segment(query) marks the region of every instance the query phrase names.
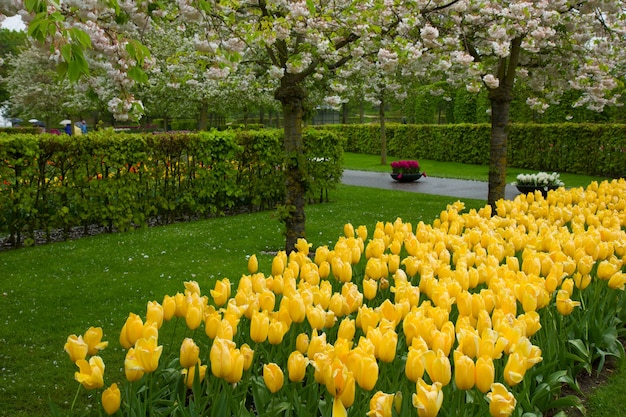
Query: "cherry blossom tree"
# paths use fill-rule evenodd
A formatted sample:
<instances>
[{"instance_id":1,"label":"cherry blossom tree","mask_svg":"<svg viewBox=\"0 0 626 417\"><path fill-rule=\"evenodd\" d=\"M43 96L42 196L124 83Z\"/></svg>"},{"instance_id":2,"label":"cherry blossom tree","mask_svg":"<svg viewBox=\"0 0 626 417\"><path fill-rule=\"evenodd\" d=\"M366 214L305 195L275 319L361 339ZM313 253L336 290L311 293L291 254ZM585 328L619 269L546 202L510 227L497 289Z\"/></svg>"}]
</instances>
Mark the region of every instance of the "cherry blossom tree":
<instances>
[{"instance_id":1,"label":"cherry blossom tree","mask_svg":"<svg viewBox=\"0 0 626 417\"><path fill-rule=\"evenodd\" d=\"M433 69L437 70L451 83L465 82L468 91L476 92L486 88L491 105L491 136L488 203L493 207L498 199L503 198L506 182L507 126L515 81L522 78L535 94L526 101L536 111L544 111L548 106L557 104L565 91L574 90L581 94L575 105L601 111L605 106L616 104L619 96L611 95L623 75L623 54L626 31L626 2L619 0L592 0L573 2L563 0L511 1L468 0L457 2L443 13L429 16L429 21L421 30L422 36L429 41L424 44L435 43L441 51L448 51L434 63Z\"/></svg>"},{"instance_id":2,"label":"cherry blossom tree","mask_svg":"<svg viewBox=\"0 0 626 417\"><path fill-rule=\"evenodd\" d=\"M89 72L85 54L97 53L106 59L108 72L126 94L120 99L110 101L109 106L120 118L141 107L129 92L132 81L147 81L146 71L152 62L147 49L140 41L147 30L163 21L176 22L195 33L194 41L196 50L205 54L211 62L206 66L206 77L215 79L227 77L243 65L252 65L260 77L267 77L266 88L273 88L275 98L281 105L283 113L286 190L286 199L282 210L286 226L286 250L292 250L298 238L305 236L305 193L307 189L302 139L302 120L308 93L318 79L331 79L339 68L370 54L377 54L383 39L393 39L413 57L421 55L422 45L403 36L422 24L421 15L438 11L459 0L417 0L409 1L371 0L359 2L342 0L332 2L309 0L194 1L188 0L155 2L151 1L124 2L120 1L94 2L29 0L26 5L33 18L27 18L29 35L50 45L52 55L70 78L74 79ZM327 97L328 104L338 105L341 99L336 95Z\"/></svg>"}]
</instances>

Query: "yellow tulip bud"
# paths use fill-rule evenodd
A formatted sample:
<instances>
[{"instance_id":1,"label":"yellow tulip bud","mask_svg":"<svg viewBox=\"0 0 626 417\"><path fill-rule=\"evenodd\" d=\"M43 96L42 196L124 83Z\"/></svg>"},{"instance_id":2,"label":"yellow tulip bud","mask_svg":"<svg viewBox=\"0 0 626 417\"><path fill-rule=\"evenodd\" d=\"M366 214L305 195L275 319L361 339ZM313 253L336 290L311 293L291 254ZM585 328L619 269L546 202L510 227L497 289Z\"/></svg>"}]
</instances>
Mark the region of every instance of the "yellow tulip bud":
<instances>
[{"instance_id":1,"label":"yellow tulip bud","mask_svg":"<svg viewBox=\"0 0 626 417\"><path fill-rule=\"evenodd\" d=\"M467 390L472 389L475 383L475 365L473 360L456 349L454 352L454 373L456 387L462 390Z\"/></svg>"},{"instance_id":2,"label":"yellow tulip bud","mask_svg":"<svg viewBox=\"0 0 626 417\"><path fill-rule=\"evenodd\" d=\"M233 341L217 337L216 336L210 351L210 356L211 370L214 376L220 378L224 378L231 373L233 368L231 354L231 349L234 349L235 345Z\"/></svg>"},{"instance_id":3,"label":"yellow tulip bud","mask_svg":"<svg viewBox=\"0 0 626 417\"><path fill-rule=\"evenodd\" d=\"M142 336L143 328L143 322L141 318L137 315L131 312L122 328L119 341L122 346L126 349L128 349L135 344L138 339Z\"/></svg>"},{"instance_id":4,"label":"yellow tulip bud","mask_svg":"<svg viewBox=\"0 0 626 417\"><path fill-rule=\"evenodd\" d=\"M160 329L162 325L164 318L164 309L162 305L155 301L149 301L147 307L146 322L152 322L156 323L158 329Z\"/></svg>"},{"instance_id":5,"label":"yellow tulip bud","mask_svg":"<svg viewBox=\"0 0 626 417\"><path fill-rule=\"evenodd\" d=\"M112 383L110 387L103 391L101 398L102 405L106 413L109 415L115 414L119 410L121 403L121 393L116 383Z\"/></svg>"},{"instance_id":6,"label":"yellow tulip bud","mask_svg":"<svg viewBox=\"0 0 626 417\"><path fill-rule=\"evenodd\" d=\"M309 338L307 334L305 333L300 333L296 338L296 349L303 354L307 352L309 345Z\"/></svg>"},{"instance_id":7,"label":"yellow tulip bud","mask_svg":"<svg viewBox=\"0 0 626 417\"><path fill-rule=\"evenodd\" d=\"M476 388L483 393L487 393L491 388L491 386L494 382L495 378L495 369L493 361L491 357L482 356L477 359L475 366L475 382Z\"/></svg>"},{"instance_id":8,"label":"yellow tulip bud","mask_svg":"<svg viewBox=\"0 0 626 417\"><path fill-rule=\"evenodd\" d=\"M355 321L346 316L341 322L339 326L338 333L338 337L349 341L353 340L356 330Z\"/></svg>"},{"instance_id":9,"label":"yellow tulip bud","mask_svg":"<svg viewBox=\"0 0 626 417\"><path fill-rule=\"evenodd\" d=\"M442 350L438 350L435 354L431 349L424 354L425 363L425 367L432 381L440 383L443 386L448 385L451 379L451 367L449 359L443 352Z\"/></svg>"},{"instance_id":10,"label":"yellow tulip bud","mask_svg":"<svg viewBox=\"0 0 626 417\"><path fill-rule=\"evenodd\" d=\"M500 383L494 383L491 388L491 392L486 395L489 402L489 408L491 416L496 417L507 417L511 415L515 409L516 404L516 400L513 394L507 391L504 385Z\"/></svg>"},{"instance_id":11,"label":"yellow tulip bud","mask_svg":"<svg viewBox=\"0 0 626 417\"><path fill-rule=\"evenodd\" d=\"M257 311L252 314L250 326L250 337L254 342L259 343L263 343L267 338L268 333L269 329L269 317L266 311L262 312Z\"/></svg>"},{"instance_id":12,"label":"yellow tulip bud","mask_svg":"<svg viewBox=\"0 0 626 417\"><path fill-rule=\"evenodd\" d=\"M289 327L283 322L278 320L271 320L269 325L268 332L268 342L272 345L278 345L282 343L284 336L287 331Z\"/></svg>"},{"instance_id":13,"label":"yellow tulip bud","mask_svg":"<svg viewBox=\"0 0 626 417\"><path fill-rule=\"evenodd\" d=\"M408 350L407 359L405 367L405 374L408 379L412 382L416 383L419 379L423 377L424 371L424 364L422 356L424 351L415 348L410 346Z\"/></svg>"},{"instance_id":14,"label":"yellow tulip bud","mask_svg":"<svg viewBox=\"0 0 626 417\"><path fill-rule=\"evenodd\" d=\"M175 302L176 304L176 308L174 314L177 317L185 317L186 313L187 305L186 298L184 294L179 292L174 297Z\"/></svg>"},{"instance_id":15,"label":"yellow tulip bud","mask_svg":"<svg viewBox=\"0 0 626 417\"><path fill-rule=\"evenodd\" d=\"M368 300L372 300L376 297L378 286L378 282L373 279L364 279L363 282L363 293L364 297ZM375 258L370 258L373 259Z\"/></svg>"},{"instance_id":16,"label":"yellow tulip bud","mask_svg":"<svg viewBox=\"0 0 626 417\"><path fill-rule=\"evenodd\" d=\"M249 274L253 274L257 273L258 269L258 262L256 254L254 254L249 257L247 266Z\"/></svg>"},{"instance_id":17,"label":"yellow tulip bud","mask_svg":"<svg viewBox=\"0 0 626 417\"><path fill-rule=\"evenodd\" d=\"M306 309L304 301L301 296L297 294L287 299L288 305L288 309L291 320L295 323L299 323L303 322L306 316Z\"/></svg>"},{"instance_id":18,"label":"yellow tulip bud","mask_svg":"<svg viewBox=\"0 0 626 417\"><path fill-rule=\"evenodd\" d=\"M194 340L190 338L185 338L182 343L180 349L180 363L183 368L189 368L194 367L198 363L199 359L200 348L196 344Z\"/></svg>"},{"instance_id":19,"label":"yellow tulip bud","mask_svg":"<svg viewBox=\"0 0 626 417\"><path fill-rule=\"evenodd\" d=\"M187 281L183 283L186 291L186 294L193 294L200 295L201 293L199 285L196 281Z\"/></svg>"},{"instance_id":20,"label":"yellow tulip bud","mask_svg":"<svg viewBox=\"0 0 626 417\"><path fill-rule=\"evenodd\" d=\"M67 340L64 346L64 350L68 353L71 361L75 363L76 361L85 359L88 353L89 347L87 343L84 340L82 336L70 335Z\"/></svg>"},{"instance_id":21,"label":"yellow tulip bud","mask_svg":"<svg viewBox=\"0 0 626 417\"><path fill-rule=\"evenodd\" d=\"M307 358L305 358L303 354L296 350L291 353L288 358L288 364L287 362L288 370L289 380L293 382L299 382L303 380L306 373L306 368L309 362Z\"/></svg>"},{"instance_id":22,"label":"yellow tulip bud","mask_svg":"<svg viewBox=\"0 0 626 417\"><path fill-rule=\"evenodd\" d=\"M243 371L247 370L251 367L254 355L254 352L247 343L244 343L240 348L241 355L243 356L244 360Z\"/></svg>"},{"instance_id":23,"label":"yellow tulip bud","mask_svg":"<svg viewBox=\"0 0 626 417\"><path fill-rule=\"evenodd\" d=\"M319 306L308 306L306 309L306 314L307 320L313 329L317 329L320 330L324 328L326 316L325 311Z\"/></svg>"},{"instance_id":24,"label":"yellow tulip bud","mask_svg":"<svg viewBox=\"0 0 626 417\"><path fill-rule=\"evenodd\" d=\"M167 295L165 295L162 303L163 311L163 319L168 321L172 319L176 310L176 301L174 297Z\"/></svg>"},{"instance_id":25,"label":"yellow tulip bud","mask_svg":"<svg viewBox=\"0 0 626 417\"><path fill-rule=\"evenodd\" d=\"M263 379L270 392L275 393L279 391L282 387L284 382L284 375L282 369L278 365L274 363L270 363L263 366Z\"/></svg>"},{"instance_id":26,"label":"yellow tulip bud","mask_svg":"<svg viewBox=\"0 0 626 417\"><path fill-rule=\"evenodd\" d=\"M203 312L201 308L197 305L193 304L189 304L186 309L185 320L187 326L190 330L194 330L198 328L202 321L203 316Z\"/></svg>"}]
</instances>

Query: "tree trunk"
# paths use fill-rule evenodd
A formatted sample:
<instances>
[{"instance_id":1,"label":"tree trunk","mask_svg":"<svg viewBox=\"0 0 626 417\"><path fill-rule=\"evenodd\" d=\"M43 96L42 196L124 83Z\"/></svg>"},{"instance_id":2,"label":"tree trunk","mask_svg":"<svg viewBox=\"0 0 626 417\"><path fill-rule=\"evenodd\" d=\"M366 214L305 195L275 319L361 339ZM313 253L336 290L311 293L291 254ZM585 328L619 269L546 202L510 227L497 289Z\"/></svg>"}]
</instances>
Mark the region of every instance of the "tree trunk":
<instances>
[{"instance_id":1,"label":"tree trunk","mask_svg":"<svg viewBox=\"0 0 626 417\"><path fill-rule=\"evenodd\" d=\"M306 96L305 88L294 82L290 82L286 77L282 79L281 86L275 91L275 98L281 102L283 111L285 166L285 187L286 191L284 207L285 212L284 217L286 238L285 249L287 253L293 251L298 238L305 238L305 201L306 193L304 157L302 129L302 123L304 111L303 106L303 101Z\"/></svg>"},{"instance_id":2,"label":"tree trunk","mask_svg":"<svg viewBox=\"0 0 626 417\"><path fill-rule=\"evenodd\" d=\"M505 197L506 181L508 124L510 115L510 107L512 100L512 92L521 51L522 37L512 39L509 57L500 60L497 70L499 86L489 91L489 99L491 103L491 129L489 175L488 196L488 202L495 214L496 202Z\"/></svg>"},{"instance_id":3,"label":"tree trunk","mask_svg":"<svg viewBox=\"0 0 626 417\"><path fill-rule=\"evenodd\" d=\"M387 165L387 142L386 137L385 114L385 104L384 97L381 97L381 102L379 106L380 135L381 143L381 165Z\"/></svg>"},{"instance_id":4,"label":"tree trunk","mask_svg":"<svg viewBox=\"0 0 626 417\"><path fill-rule=\"evenodd\" d=\"M348 111L348 107L347 103L342 103L341 112L341 124L345 124L344 125L348 123L348 117L349 113Z\"/></svg>"},{"instance_id":5,"label":"tree trunk","mask_svg":"<svg viewBox=\"0 0 626 417\"><path fill-rule=\"evenodd\" d=\"M497 94L490 94L492 115L490 145L489 179L488 194L488 203L494 210L496 201L505 197L507 158L507 144L509 115L511 100L509 93L508 98L494 97Z\"/></svg>"}]
</instances>

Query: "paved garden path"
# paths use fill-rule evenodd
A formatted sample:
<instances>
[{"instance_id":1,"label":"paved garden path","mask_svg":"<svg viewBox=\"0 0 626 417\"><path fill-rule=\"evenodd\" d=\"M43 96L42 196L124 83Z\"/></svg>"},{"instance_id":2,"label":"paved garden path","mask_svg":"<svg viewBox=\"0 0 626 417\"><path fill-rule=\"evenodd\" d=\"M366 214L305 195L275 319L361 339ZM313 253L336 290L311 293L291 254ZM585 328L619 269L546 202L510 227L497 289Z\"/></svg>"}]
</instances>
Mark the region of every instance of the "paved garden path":
<instances>
[{"instance_id":1,"label":"paved garden path","mask_svg":"<svg viewBox=\"0 0 626 417\"><path fill-rule=\"evenodd\" d=\"M488 183L481 181L464 180L433 177L423 177L416 182L410 183L399 183L393 180L388 173L351 170L344 170L342 179L342 183L346 185L361 186L393 190L448 196L462 198L469 198L487 200L488 194ZM512 199L520 193L513 185L507 184L505 194L505 199Z\"/></svg>"}]
</instances>

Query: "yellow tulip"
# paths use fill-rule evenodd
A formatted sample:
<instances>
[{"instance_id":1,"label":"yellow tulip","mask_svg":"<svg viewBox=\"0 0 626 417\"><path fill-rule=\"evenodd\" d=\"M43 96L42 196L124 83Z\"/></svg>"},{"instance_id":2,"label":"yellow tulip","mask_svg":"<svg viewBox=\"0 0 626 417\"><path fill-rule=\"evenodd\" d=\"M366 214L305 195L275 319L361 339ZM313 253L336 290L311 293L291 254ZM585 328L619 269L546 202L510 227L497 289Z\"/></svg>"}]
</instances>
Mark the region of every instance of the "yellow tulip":
<instances>
[{"instance_id":1,"label":"yellow tulip","mask_svg":"<svg viewBox=\"0 0 626 417\"><path fill-rule=\"evenodd\" d=\"M231 350L234 349L235 345L233 341L217 337L216 336L210 351L210 356L211 370L214 376L220 378L224 378L231 373L233 368Z\"/></svg>"},{"instance_id":2,"label":"yellow tulip","mask_svg":"<svg viewBox=\"0 0 626 417\"><path fill-rule=\"evenodd\" d=\"M309 360L305 358L303 354L296 350L292 352L289 356L287 365L288 373L289 380L293 382L299 382L303 380L306 373L306 367L308 366Z\"/></svg>"},{"instance_id":3,"label":"yellow tulip","mask_svg":"<svg viewBox=\"0 0 626 417\"><path fill-rule=\"evenodd\" d=\"M346 317L340 323L337 336L346 340L351 341L353 340L356 330L355 320Z\"/></svg>"},{"instance_id":4,"label":"yellow tulip","mask_svg":"<svg viewBox=\"0 0 626 417\"><path fill-rule=\"evenodd\" d=\"M419 379L423 377L424 371L424 362L422 356L425 351L416 348L412 346L409 346L405 368L405 374L408 379L412 382L416 383Z\"/></svg>"},{"instance_id":5,"label":"yellow tulip","mask_svg":"<svg viewBox=\"0 0 626 417\"><path fill-rule=\"evenodd\" d=\"M508 392L505 386L500 383L494 383L491 388L491 392L486 395L489 402L489 408L491 416L496 417L507 417L511 415L515 409L516 405L516 400L512 393Z\"/></svg>"},{"instance_id":6,"label":"yellow tulip","mask_svg":"<svg viewBox=\"0 0 626 417\"><path fill-rule=\"evenodd\" d=\"M88 344L84 340L82 336L70 335L67 340L64 346L64 350L68 353L71 361L75 363L76 361L85 359L88 353L89 349Z\"/></svg>"},{"instance_id":7,"label":"yellow tulip","mask_svg":"<svg viewBox=\"0 0 626 417\"><path fill-rule=\"evenodd\" d=\"M381 391L377 391L371 399L369 405L369 411L366 416L373 417L392 417L392 408L394 404L394 394L387 394Z\"/></svg>"},{"instance_id":8,"label":"yellow tulip","mask_svg":"<svg viewBox=\"0 0 626 417\"><path fill-rule=\"evenodd\" d=\"M193 367L199 362L199 358L200 349L192 338L185 338L182 343L180 349L180 358L179 358L182 368L189 368Z\"/></svg>"},{"instance_id":9,"label":"yellow tulip","mask_svg":"<svg viewBox=\"0 0 626 417\"><path fill-rule=\"evenodd\" d=\"M364 390L368 391L372 390L378 381L379 373L379 368L375 357L355 349L348 356L348 361L350 365L349 369L351 370L356 383Z\"/></svg>"},{"instance_id":10,"label":"yellow tulip","mask_svg":"<svg viewBox=\"0 0 626 417\"><path fill-rule=\"evenodd\" d=\"M194 330L198 328L202 322L203 314L203 309L196 304L189 304L186 309L185 320L187 326L190 330Z\"/></svg>"},{"instance_id":11,"label":"yellow tulip","mask_svg":"<svg viewBox=\"0 0 626 417\"><path fill-rule=\"evenodd\" d=\"M243 371L246 360L240 349L236 349L233 347L230 351L231 368L230 371L224 378L228 383L234 384L238 383L241 379L243 375Z\"/></svg>"},{"instance_id":12,"label":"yellow tulip","mask_svg":"<svg viewBox=\"0 0 626 417\"><path fill-rule=\"evenodd\" d=\"M305 333L300 333L296 338L296 349L303 354L307 352L309 347L309 336Z\"/></svg>"},{"instance_id":13,"label":"yellow tulip","mask_svg":"<svg viewBox=\"0 0 626 417\"><path fill-rule=\"evenodd\" d=\"M273 363L263 365L263 379L270 392L275 393L279 391L282 387L284 382L284 375L282 369L278 365Z\"/></svg>"},{"instance_id":14,"label":"yellow tulip","mask_svg":"<svg viewBox=\"0 0 626 417\"><path fill-rule=\"evenodd\" d=\"M172 319L176 311L176 301L174 297L167 295L165 295L163 299L162 305L163 307L163 319L168 321Z\"/></svg>"},{"instance_id":15,"label":"yellow tulip","mask_svg":"<svg viewBox=\"0 0 626 417\"><path fill-rule=\"evenodd\" d=\"M174 299L176 306L175 313L174 311L174 316L179 317L185 317L186 313L187 305L186 296L182 293L178 292L180 293L175 294Z\"/></svg>"},{"instance_id":16,"label":"yellow tulip","mask_svg":"<svg viewBox=\"0 0 626 417\"><path fill-rule=\"evenodd\" d=\"M116 383L112 383L107 389L102 392L101 401L103 407L106 413L109 415L115 414L119 409L121 404L121 393Z\"/></svg>"},{"instance_id":17,"label":"yellow tulip","mask_svg":"<svg viewBox=\"0 0 626 417\"><path fill-rule=\"evenodd\" d=\"M397 346L398 340L398 334L392 329L390 329L385 332L382 335L378 349L378 355L381 361L387 363L391 363L395 359L396 355Z\"/></svg>"},{"instance_id":18,"label":"yellow tulip","mask_svg":"<svg viewBox=\"0 0 626 417\"><path fill-rule=\"evenodd\" d=\"M145 373L150 373L155 371L158 367L159 361L163 346L157 346L157 339L154 337L150 337L149 339L141 338L135 343L134 352L134 361L131 361L127 366L133 370L140 370Z\"/></svg>"},{"instance_id":19,"label":"yellow tulip","mask_svg":"<svg viewBox=\"0 0 626 417\"><path fill-rule=\"evenodd\" d=\"M126 379L130 382L134 382L139 380L143 377L144 373L143 371L135 366L136 362L137 362L135 354L135 348L131 348L127 351L124 363L124 368Z\"/></svg>"},{"instance_id":20,"label":"yellow tulip","mask_svg":"<svg viewBox=\"0 0 626 417\"><path fill-rule=\"evenodd\" d=\"M494 383L495 377L495 369L493 361L491 357L483 356L477 359L475 366L475 382L476 388L483 393L487 393L491 389L491 385Z\"/></svg>"},{"instance_id":21,"label":"yellow tulip","mask_svg":"<svg viewBox=\"0 0 626 417\"><path fill-rule=\"evenodd\" d=\"M586 289L591 282L591 278L590 274L587 274L583 275L579 272L576 272L572 277L577 288L578 288L582 290Z\"/></svg>"},{"instance_id":22,"label":"yellow tulip","mask_svg":"<svg viewBox=\"0 0 626 417\"><path fill-rule=\"evenodd\" d=\"M373 279L365 278L362 283L363 287L363 293L364 297L368 300L373 300L376 296L378 288L378 282Z\"/></svg>"},{"instance_id":23,"label":"yellow tulip","mask_svg":"<svg viewBox=\"0 0 626 417\"><path fill-rule=\"evenodd\" d=\"M441 390L442 385L438 382L434 382L432 385L428 385L424 380L419 379L416 388L416 393L412 395L412 404L417 410L419 417L435 417L437 416L443 402L443 394Z\"/></svg>"},{"instance_id":24,"label":"yellow tulip","mask_svg":"<svg viewBox=\"0 0 626 417\"><path fill-rule=\"evenodd\" d=\"M130 313L125 323L122 328L120 335L119 341L122 346L126 349L128 349L135 344L138 339L142 336L143 328L144 327L142 319L136 314Z\"/></svg>"},{"instance_id":25,"label":"yellow tulip","mask_svg":"<svg viewBox=\"0 0 626 417\"><path fill-rule=\"evenodd\" d=\"M201 292L198 282L194 281L188 281L184 282L185 291L186 295L191 294L195 294L199 296Z\"/></svg>"},{"instance_id":26,"label":"yellow tulip","mask_svg":"<svg viewBox=\"0 0 626 417\"><path fill-rule=\"evenodd\" d=\"M247 267L250 274L254 274L257 273L258 269L258 262L256 254L254 254L249 257Z\"/></svg>"},{"instance_id":27,"label":"yellow tulip","mask_svg":"<svg viewBox=\"0 0 626 417\"><path fill-rule=\"evenodd\" d=\"M306 317L306 308L303 298L298 294L296 294L292 297L287 297L283 298L288 304L288 309L291 320L295 323L299 323L303 322Z\"/></svg>"},{"instance_id":28,"label":"yellow tulip","mask_svg":"<svg viewBox=\"0 0 626 417\"><path fill-rule=\"evenodd\" d=\"M285 269L285 264L282 258L282 257L278 256L278 255L273 258L272 263L271 269L272 273L273 276L277 276L282 275Z\"/></svg>"},{"instance_id":29,"label":"yellow tulip","mask_svg":"<svg viewBox=\"0 0 626 417\"><path fill-rule=\"evenodd\" d=\"M254 355L254 352L247 343L244 343L240 348L241 355L243 356L244 360L243 371L247 370L251 367Z\"/></svg>"},{"instance_id":30,"label":"yellow tulip","mask_svg":"<svg viewBox=\"0 0 626 417\"><path fill-rule=\"evenodd\" d=\"M620 265L616 265L616 261L612 262L608 260L602 260L598 265L597 270L597 274L598 278L606 281L610 278L620 269Z\"/></svg>"},{"instance_id":31,"label":"yellow tulip","mask_svg":"<svg viewBox=\"0 0 626 417\"><path fill-rule=\"evenodd\" d=\"M319 306L306 306L306 317L308 322L313 329L319 330L323 329L325 325L326 315L324 310Z\"/></svg>"},{"instance_id":32,"label":"yellow tulip","mask_svg":"<svg viewBox=\"0 0 626 417\"><path fill-rule=\"evenodd\" d=\"M367 227L364 225L359 225L357 228L356 232L357 236L361 239L362 242L365 242L367 239L367 233L368 235Z\"/></svg>"},{"instance_id":33,"label":"yellow tulip","mask_svg":"<svg viewBox=\"0 0 626 417\"><path fill-rule=\"evenodd\" d=\"M475 363L470 357L455 349L453 356L454 356L454 375L456 387L462 390L467 390L472 389L475 383Z\"/></svg>"},{"instance_id":34,"label":"yellow tulip","mask_svg":"<svg viewBox=\"0 0 626 417\"><path fill-rule=\"evenodd\" d=\"M230 282L228 278L224 278L224 279L216 281L214 289L210 290L210 293L213 299L216 306L223 306L227 302L230 297L231 291L231 286Z\"/></svg>"},{"instance_id":35,"label":"yellow tulip","mask_svg":"<svg viewBox=\"0 0 626 417\"><path fill-rule=\"evenodd\" d=\"M157 328L160 329L162 325L164 318L164 309L162 305L155 301L149 301L147 307L146 322L153 322L157 324Z\"/></svg>"},{"instance_id":36,"label":"yellow tulip","mask_svg":"<svg viewBox=\"0 0 626 417\"><path fill-rule=\"evenodd\" d=\"M608 286L613 289L615 289L624 290L626 283L626 275L623 271L618 271L611 276L608 282Z\"/></svg>"},{"instance_id":37,"label":"yellow tulip","mask_svg":"<svg viewBox=\"0 0 626 417\"><path fill-rule=\"evenodd\" d=\"M504 370L504 378L507 384L512 387L520 383L523 379L527 369L527 359L522 355L516 352L512 352L509 356L506 364Z\"/></svg>"},{"instance_id":38,"label":"yellow tulip","mask_svg":"<svg viewBox=\"0 0 626 417\"><path fill-rule=\"evenodd\" d=\"M75 372L75 380L79 382L85 389L97 389L103 387L104 383L103 376L105 368L103 360L98 356L93 356L87 361L83 359L76 360L76 364L79 368L79 371Z\"/></svg>"},{"instance_id":39,"label":"yellow tulip","mask_svg":"<svg viewBox=\"0 0 626 417\"><path fill-rule=\"evenodd\" d=\"M451 367L449 359L442 350L438 350L436 353L431 350L424 353L425 367L428 374L433 382L437 382L444 386L448 385L451 379Z\"/></svg>"},{"instance_id":40,"label":"yellow tulip","mask_svg":"<svg viewBox=\"0 0 626 417\"><path fill-rule=\"evenodd\" d=\"M568 315L572 313L574 308L580 305L580 302L571 300L568 292L564 290L558 290L556 298L556 306L558 311L563 315Z\"/></svg>"},{"instance_id":41,"label":"yellow tulip","mask_svg":"<svg viewBox=\"0 0 626 417\"><path fill-rule=\"evenodd\" d=\"M282 343L285 335L289 328L284 322L277 320L270 320L268 331L268 335L267 340L272 345L278 345Z\"/></svg>"},{"instance_id":42,"label":"yellow tulip","mask_svg":"<svg viewBox=\"0 0 626 417\"><path fill-rule=\"evenodd\" d=\"M250 325L250 337L254 342L259 343L263 343L267 338L268 333L269 329L269 317L266 311L262 312L253 312Z\"/></svg>"},{"instance_id":43,"label":"yellow tulip","mask_svg":"<svg viewBox=\"0 0 626 417\"><path fill-rule=\"evenodd\" d=\"M102 328L98 327L90 327L83 336L83 339L88 346L87 354L94 355L98 353L98 351L105 349L108 345L108 342L103 342L101 341L103 334Z\"/></svg>"},{"instance_id":44,"label":"yellow tulip","mask_svg":"<svg viewBox=\"0 0 626 417\"><path fill-rule=\"evenodd\" d=\"M187 368L182 370L181 373L183 376L186 386L190 389L192 388L196 375L196 371L197 371L199 378L200 383L205 379L206 373L207 365L201 365L199 360L193 367Z\"/></svg>"}]
</instances>

